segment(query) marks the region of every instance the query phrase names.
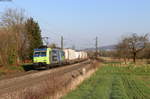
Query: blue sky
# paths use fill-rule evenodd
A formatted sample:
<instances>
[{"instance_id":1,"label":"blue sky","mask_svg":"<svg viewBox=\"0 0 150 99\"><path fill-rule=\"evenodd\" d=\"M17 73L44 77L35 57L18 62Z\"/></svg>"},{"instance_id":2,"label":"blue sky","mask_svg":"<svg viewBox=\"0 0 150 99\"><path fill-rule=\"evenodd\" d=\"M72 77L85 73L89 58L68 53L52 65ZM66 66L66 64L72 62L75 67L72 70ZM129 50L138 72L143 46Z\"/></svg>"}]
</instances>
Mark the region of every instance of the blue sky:
<instances>
[{"instance_id":1,"label":"blue sky","mask_svg":"<svg viewBox=\"0 0 150 99\"><path fill-rule=\"evenodd\" d=\"M150 0L13 0L13 2L0 2L0 12L2 12L7 8L20 8L25 9L26 15L29 17L34 17L34 19L38 21L41 27L42 31L42 35L50 37L50 42L54 42L58 44L59 45L60 40L60 36L63 35L64 39L65 47L70 47L74 45L78 48L83 48L94 47L94 41L96 36L98 36L99 40L99 46L109 45L114 44L116 44L122 36L127 35L133 32L140 34L149 33L150 31Z\"/></svg>"}]
</instances>

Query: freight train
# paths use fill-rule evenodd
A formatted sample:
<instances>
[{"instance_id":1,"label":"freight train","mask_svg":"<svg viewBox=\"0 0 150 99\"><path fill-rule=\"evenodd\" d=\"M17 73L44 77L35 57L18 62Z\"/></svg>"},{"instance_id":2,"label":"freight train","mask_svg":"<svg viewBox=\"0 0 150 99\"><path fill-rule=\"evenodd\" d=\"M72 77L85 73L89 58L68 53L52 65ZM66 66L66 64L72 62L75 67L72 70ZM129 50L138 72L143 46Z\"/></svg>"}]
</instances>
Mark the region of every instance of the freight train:
<instances>
[{"instance_id":1,"label":"freight train","mask_svg":"<svg viewBox=\"0 0 150 99\"><path fill-rule=\"evenodd\" d=\"M53 48L36 48L38 49L34 49L33 60L33 64L34 68L38 68L45 67L47 69L51 68L52 67L64 65L68 64L72 64L75 63L80 62L87 59L88 58L87 53L88 52L82 51L76 51L72 49L62 49L64 50Z\"/></svg>"}]
</instances>

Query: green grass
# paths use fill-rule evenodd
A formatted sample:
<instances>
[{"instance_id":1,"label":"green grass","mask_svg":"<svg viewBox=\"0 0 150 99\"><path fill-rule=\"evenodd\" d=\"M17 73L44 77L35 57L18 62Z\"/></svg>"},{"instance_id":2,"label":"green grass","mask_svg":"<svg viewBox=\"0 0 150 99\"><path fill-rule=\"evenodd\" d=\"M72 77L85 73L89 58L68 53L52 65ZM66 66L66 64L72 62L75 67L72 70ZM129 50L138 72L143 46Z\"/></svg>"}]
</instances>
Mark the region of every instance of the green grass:
<instances>
[{"instance_id":1,"label":"green grass","mask_svg":"<svg viewBox=\"0 0 150 99\"><path fill-rule=\"evenodd\" d=\"M108 63L110 64L106 64L103 66L93 75L89 79L84 81L77 89L71 92L62 98L63 99L150 99L150 66L146 66L146 65L139 67L137 67L130 65L126 67L114 66L115 65Z\"/></svg>"}]
</instances>

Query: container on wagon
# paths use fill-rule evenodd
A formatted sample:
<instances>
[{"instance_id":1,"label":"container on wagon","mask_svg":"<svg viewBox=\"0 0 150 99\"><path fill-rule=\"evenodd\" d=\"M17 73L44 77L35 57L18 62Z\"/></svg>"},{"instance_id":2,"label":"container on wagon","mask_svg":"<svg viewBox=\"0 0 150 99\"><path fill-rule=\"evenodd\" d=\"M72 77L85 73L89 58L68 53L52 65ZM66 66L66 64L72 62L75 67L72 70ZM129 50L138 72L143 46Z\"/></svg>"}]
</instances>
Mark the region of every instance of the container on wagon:
<instances>
[{"instance_id":1,"label":"container on wagon","mask_svg":"<svg viewBox=\"0 0 150 99\"><path fill-rule=\"evenodd\" d=\"M72 49L66 49L62 50L65 52L65 59L68 60L75 60L76 58L76 51Z\"/></svg>"}]
</instances>

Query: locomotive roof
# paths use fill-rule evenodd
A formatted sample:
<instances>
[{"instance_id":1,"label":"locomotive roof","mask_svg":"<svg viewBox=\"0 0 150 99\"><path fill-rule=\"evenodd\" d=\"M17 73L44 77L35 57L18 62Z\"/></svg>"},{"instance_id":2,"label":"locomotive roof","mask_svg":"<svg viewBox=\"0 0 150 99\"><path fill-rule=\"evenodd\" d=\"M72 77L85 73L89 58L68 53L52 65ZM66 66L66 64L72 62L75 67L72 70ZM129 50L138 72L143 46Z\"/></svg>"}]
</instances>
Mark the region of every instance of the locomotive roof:
<instances>
[{"instance_id":1,"label":"locomotive roof","mask_svg":"<svg viewBox=\"0 0 150 99\"><path fill-rule=\"evenodd\" d=\"M48 49L46 48L36 48L38 49L34 49L34 51L46 51Z\"/></svg>"},{"instance_id":2,"label":"locomotive roof","mask_svg":"<svg viewBox=\"0 0 150 99\"><path fill-rule=\"evenodd\" d=\"M61 49L53 48L37 48L33 50L36 51L46 51L48 49L56 50L59 51L57 50L63 51Z\"/></svg>"}]
</instances>

